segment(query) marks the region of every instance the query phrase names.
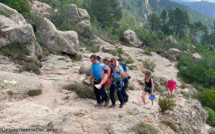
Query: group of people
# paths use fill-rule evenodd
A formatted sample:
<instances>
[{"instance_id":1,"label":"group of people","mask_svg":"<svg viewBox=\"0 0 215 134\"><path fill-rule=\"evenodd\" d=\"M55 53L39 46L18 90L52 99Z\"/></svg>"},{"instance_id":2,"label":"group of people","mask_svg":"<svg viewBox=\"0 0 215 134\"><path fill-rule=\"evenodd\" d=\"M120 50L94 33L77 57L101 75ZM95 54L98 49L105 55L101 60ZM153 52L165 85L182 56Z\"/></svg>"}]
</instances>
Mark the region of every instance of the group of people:
<instances>
[{"instance_id":1,"label":"group of people","mask_svg":"<svg viewBox=\"0 0 215 134\"><path fill-rule=\"evenodd\" d=\"M110 59L107 57L102 60L100 56L92 55L90 57L92 64L90 68L91 78L90 76L89 81L93 80L94 89L94 93L96 97L97 102L96 107L101 107L105 101L104 107L107 107L112 108L116 106L116 103L114 95L115 91L117 91L117 95L120 102L119 108L123 108L123 105L127 102L129 97L127 93L126 94L126 90L128 86L128 79L130 78L129 73L129 68L126 66L121 66L122 64L127 65L119 59L118 60L114 58ZM105 90L105 86L107 86L110 85L110 98L112 103L109 107L109 99Z\"/></svg>"},{"instance_id":2,"label":"group of people","mask_svg":"<svg viewBox=\"0 0 215 134\"><path fill-rule=\"evenodd\" d=\"M111 108L116 107L116 103L114 95L115 91L117 91L117 95L120 102L119 108L123 108L123 105L127 103L129 98L129 97L127 93L126 92L127 87L128 89L128 84L130 77L129 73L129 69L125 63L120 59L116 60L118 59L112 58L110 59L107 57L102 60L100 57L101 56L91 55L90 58L92 64L90 68L90 72L91 74L90 78L85 82L90 83L91 80L93 80L94 89L94 93L96 97L97 103L94 107L100 107L102 106ZM149 99L151 100L152 104L151 108L155 107L154 106L155 95L154 94L154 81L151 77L151 73L150 71L146 71L145 73L145 77L144 82L142 89L143 90L142 97L143 103L142 107L144 108L146 107L145 96L148 92L150 94ZM168 81L168 85L169 91L170 89L169 95L171 98L172 92L172 90L176 87L176 83L172 78L171 81ZM109 99L105 90L105 86L107 86L110 85L110 98L112 103L109 107Z\"/></svg>"}]
</instances>

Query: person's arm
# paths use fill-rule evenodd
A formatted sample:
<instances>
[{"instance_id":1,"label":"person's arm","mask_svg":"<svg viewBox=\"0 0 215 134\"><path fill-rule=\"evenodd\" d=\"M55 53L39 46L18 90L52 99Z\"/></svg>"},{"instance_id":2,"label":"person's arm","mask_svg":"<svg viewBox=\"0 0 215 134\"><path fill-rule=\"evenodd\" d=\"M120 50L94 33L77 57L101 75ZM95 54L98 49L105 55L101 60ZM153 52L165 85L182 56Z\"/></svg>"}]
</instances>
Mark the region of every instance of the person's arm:
<instances>
[{"instance_id":1,"label":"person's arm","mask_svg":"<svg viewBox=\"0 0 215 134\"><path fill-rule=\"evenodd\" d=\"M144 90L145 86L145 80L144 78L143 87L142 85L142 90Z\"/></svg>"},{"instance_id":2,"label":"person's arm","mask_svg":"<svg viewBox=\"0 0 215 134\"><path fill-rule=\"evenodd\" d=\"M154 83L152 78L151 77L151 82L152 90L151 95L153 95L154 87Z\"/></svg>"},{"instance_id":3,"label":"person's arm","mask_svg":"<svg viewBox=\"0 0 215 134\"><path fill-rule=\"evenodd\" d=\"M110 77L111 71L111 69L108 65L108 77Z\"/></svg>"},{"instance_id":4,"label":"person's arm","mask_svg":"<svg viewBox=\"0 0 215 134\"><path fill-rule=\"evenodd\" d=\"M126 75L122 67L120 65L120 69L119 67L116 68L115 66L115 71L118 73L124 78L126 77Z\"/></svg>"},{"instance_id":5,"label":"person's arm","mask_svg":"<svg viewBox=\"0 0 215 134\"><path fill-rule=\"evenodd\" d=\"M127 72L126 73L126 77L129 77L129 69L126 65Z\"/></svg>"},{"instance_id":6,"label":"person's arm","mask_svg":"<svg viewBox=\"0 0 215 134\"><path fill-rule=\"evenodd\" d=\"M124 71L119 73L121 74L120 75L124 78L126 77L126 75Z\"/></svg>"},{"instance_id":7,"label":"person's arm","mask_svg":"<svg viewBox=\"0 0 215 134\"><path fill-rule=\"evenodd\" d=\"M101 82L98 84L102 85L107 81L108 77L108 66L104 65L103 64L104 74L102 78L101 77Z\"/></svg>"}]
</instances>

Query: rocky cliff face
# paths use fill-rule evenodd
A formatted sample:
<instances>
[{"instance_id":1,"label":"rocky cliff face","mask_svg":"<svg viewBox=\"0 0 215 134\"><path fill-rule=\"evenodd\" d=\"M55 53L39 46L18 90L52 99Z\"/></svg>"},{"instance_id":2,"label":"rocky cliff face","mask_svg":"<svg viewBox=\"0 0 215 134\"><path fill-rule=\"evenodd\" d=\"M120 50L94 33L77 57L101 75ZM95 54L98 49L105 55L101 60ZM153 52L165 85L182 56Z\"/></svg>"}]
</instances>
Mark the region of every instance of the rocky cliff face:
<instances>
[{"instance_id":1,"label":"rocky cliff face","mask_svg":"<svg viewBox=\"0 0 215 134\"><path fill-rule=\"evenodd\" d=\"M18 44L26 46L29 52L29 58L30 58L36 61L38 60L37 57L42 55L42 50L41 48L36 41L36 40L33 29L31 25L27 23L23 16L15 10L8 7L1 3L0 4L0 10L2 11L0 14L0 47L14 43L18 43Z\"/></svg>"}]
</instances>

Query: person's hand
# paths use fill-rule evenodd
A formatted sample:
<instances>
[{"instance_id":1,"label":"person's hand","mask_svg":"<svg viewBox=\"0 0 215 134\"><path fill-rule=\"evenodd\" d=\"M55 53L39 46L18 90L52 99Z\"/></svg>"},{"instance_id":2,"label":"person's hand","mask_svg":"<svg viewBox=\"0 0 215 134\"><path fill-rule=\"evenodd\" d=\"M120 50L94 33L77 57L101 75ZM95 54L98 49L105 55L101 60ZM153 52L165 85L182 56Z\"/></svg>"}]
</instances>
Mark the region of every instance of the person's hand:
<instances>
[{"instance_id":1,"label":"person's hand","mask_svg":"<svg viewBox=\"0 0 215 134\"><path fill-rule=\"evenodd\" d=\"M114 71L119 72L120 71L118 67L114 69L116 70Z\"/></svg>"}]
</instances>

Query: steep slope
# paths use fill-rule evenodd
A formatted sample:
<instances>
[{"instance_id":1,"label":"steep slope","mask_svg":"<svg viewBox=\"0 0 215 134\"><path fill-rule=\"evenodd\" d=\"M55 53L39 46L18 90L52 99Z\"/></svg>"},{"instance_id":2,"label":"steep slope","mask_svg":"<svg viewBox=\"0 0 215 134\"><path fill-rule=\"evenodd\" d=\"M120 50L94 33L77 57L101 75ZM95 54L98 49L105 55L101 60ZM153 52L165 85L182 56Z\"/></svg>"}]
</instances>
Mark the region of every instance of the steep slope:
<instances>
[{"instance_id":1,"label":"steep slope","mask_svg":"<svg viewBox=\"0 0 215 134\"><path fill-rule=\"evenodd\" d=\"M182 4L170 1L171 0L134 0L136 1L130 0L121 0L123 8L131 12L136 18L139 22L144 22L144 17L149 14L153 12L157 14L159 14L163 11L161 10L174 10L175 8L179 8L187 12L192 23L193 22L201 21L202 23L210 28L213 24L214 19L206 16Z\"/></svg>"}]
</instances>

